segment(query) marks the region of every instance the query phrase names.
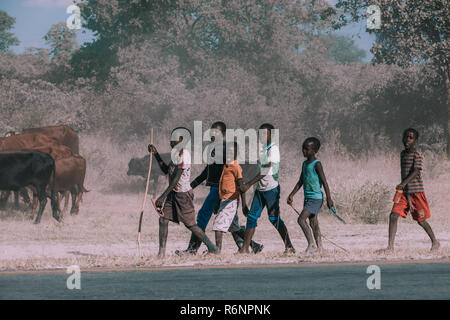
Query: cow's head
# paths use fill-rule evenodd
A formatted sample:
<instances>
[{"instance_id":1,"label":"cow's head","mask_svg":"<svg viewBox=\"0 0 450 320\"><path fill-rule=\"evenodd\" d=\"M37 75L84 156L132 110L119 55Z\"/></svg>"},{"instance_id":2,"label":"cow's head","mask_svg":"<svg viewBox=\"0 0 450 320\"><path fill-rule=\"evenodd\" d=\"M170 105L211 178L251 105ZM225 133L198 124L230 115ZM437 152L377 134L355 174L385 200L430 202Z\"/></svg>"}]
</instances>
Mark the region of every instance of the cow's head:
<instances>
[{"instance_id":1,"label":"cow's head","mask_svg":"<svg viewBox=\"0 0 450 320\"><path fill-rule=\"evenodd\" d=\"M129 163L128 166L127 176L140 176L145 178L148 169L149 161L149 155L147 155L142 158L132 158Z\"/></svg>"}]
</instances>

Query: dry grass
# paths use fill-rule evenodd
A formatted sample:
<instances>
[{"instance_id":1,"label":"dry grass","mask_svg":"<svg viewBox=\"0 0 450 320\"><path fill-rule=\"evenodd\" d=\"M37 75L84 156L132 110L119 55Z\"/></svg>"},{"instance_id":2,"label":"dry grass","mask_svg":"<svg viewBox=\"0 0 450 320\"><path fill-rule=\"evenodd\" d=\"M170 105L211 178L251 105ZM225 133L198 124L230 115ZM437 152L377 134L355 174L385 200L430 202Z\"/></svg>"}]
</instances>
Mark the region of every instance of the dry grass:
<instances>
[{"instance_id":1,"label":"dry grass","mask_svg":"<svg viewBox=\"0 0 450 320\"><path fill-rule=\"evenodd\" d=\"M136 240L139 210L143 196L142 179L129 177L125 174L130 157L145 155L145 141L135 141L120 148L104 137L83 137L82 153L88 160L88 173L85 186L92 191L85 196L78 216L65 215L63 223L58 223L51 218L50 208L45 210L41 225L33 225L21 211L0 212L0 270L14 269L57 268L75 264L85 267L96 267L142 265L192 265L303 262L345 261L399 259L437 259L450 257L450 221L446 207L449 202L449 161L439 161L432 169L425 172L425 185L432 212L430 223L443 247L436 253L429 252L430 242L423 230L409 218L400 221L396 242L397 252L388 255L375 253L376 249L385 247L387 242L387 228L386 219L389 213L394 187L399 181L399 163L397 154L377 154L363 159L353 159L325 150L320 156L339 212L349 224L343 225L323 209L319 216L322 233L329 239L350 251L346 253L324 240L325 253L310 255L303 253L306 241L297 223L297 214L285 204L285 199L297 180L302 159L294 152L290 153L282 148L282 159L295 159L283 163L280 179L281 185L281 214L287 225L297 253L283 256L283 243L263 213L254 239L266 245L264 251L257 255L235 255L236 248L230 234L225 236L223 255L217 256L178 257L172 253L176 249L184 249L189 239L189 231L182 225L170 224L167 257L161 261L156 258L158 247L158 218L147 204L143 226L142 247L145 258L141 260L137 255ZM208 190L201 186L195 190L195 205L198 210ZM301 210L303 198L300 191L295 200L295 206ZM207 235L214 237L209 225ZM241 225L246 219L240 213Z\"/></svg>"}]
</instances>

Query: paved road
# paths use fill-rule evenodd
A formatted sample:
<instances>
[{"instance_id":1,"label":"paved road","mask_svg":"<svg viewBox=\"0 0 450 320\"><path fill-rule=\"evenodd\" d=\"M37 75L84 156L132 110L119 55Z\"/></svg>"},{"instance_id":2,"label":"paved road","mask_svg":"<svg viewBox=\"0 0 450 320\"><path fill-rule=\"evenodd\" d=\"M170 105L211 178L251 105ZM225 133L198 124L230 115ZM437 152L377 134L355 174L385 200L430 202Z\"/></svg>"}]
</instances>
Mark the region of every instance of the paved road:
<instances>
[{"instance_id":1,"label":"paved road","mask_svg":"<svg viewBox=\"0 0 450 320\"><path fill-rule=\"evenodd\" d=\"M450 299L450 262L437 262L428 261L411 263L368 263L304 265L285 265L191 268L168 268L83 270L81 272L81 290L69 290L66 286L68 274L59 270L26 273L16 272L0 272L0 299L232 299L407 299ZM368 290L366 283L367 279L370 275L366 273L369 264L377 264L381 271L381 289Z\"/></svg>"}]
</instances>

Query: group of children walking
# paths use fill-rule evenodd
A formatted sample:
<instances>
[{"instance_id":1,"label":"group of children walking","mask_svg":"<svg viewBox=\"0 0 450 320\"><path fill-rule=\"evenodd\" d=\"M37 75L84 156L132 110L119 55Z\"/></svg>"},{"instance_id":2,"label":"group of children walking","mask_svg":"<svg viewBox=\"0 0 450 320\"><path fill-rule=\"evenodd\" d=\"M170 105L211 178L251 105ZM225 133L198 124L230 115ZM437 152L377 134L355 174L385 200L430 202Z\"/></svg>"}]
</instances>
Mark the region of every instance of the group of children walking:
<instances>
[{"instance_id":1,"label":"group of children walking","mask_svg":"<svg viewBox=\"0 0 450 320\"><path fill-rule=\"evenodd\" d=\"M190 154L186 149L180 149L176 159L171 160L169 164L165 164L154 145L148 145L148 151L154 155L162 171L169 176L169 186L154 203L160 215L159 224L159 257L165 256L169 220L177 223L182 222L192 233L187 249L175 251L177 255L196 254L203 242L211 254L219 254L222 248L223 234L227 232L231 233L240 253L260 253L264 246L252 240L263 209L267 207L269 220L278 232L285 246L285 253L295 253L287 228L280 216L280 188L278 177L280 158L279 148L272 140L273 125L265 123L259 129L262 148L258 161L258 173L248 182L243 181L242 169L237 160L237 143L223 144L223 160L208 163L199 176L190 182L191 169ZM432 241L432 250L438 249L439 245L430 226L426 221L431 215L424 191L422 178L423 156L416 148L419 135L416 130L409 128L404 131L403 138L404 149L401 154L401 183L396 187L397 193L389 221L389 238L387 250L393 250L398 218L400 216L405 218L410 211L412 216L427 233ZM302 151L306 159L303 163L299 179L287 199L287 204L292 205L296 193L303 187L304 191L304 207L297 220L308 242L306 252L313 253L322 250L321 235L317 216L322 206L324 198L322 188L324 188L328 209L334 205L321 161L316 156L320 148L320 141L312 136L303 142ZM209 192L196 218L193 201L194 197L193 190L204 181L209 188ZM225 137L226 131L225 123L219 121L211 124L213 143L218 135ZM204 233L214 211L216 214L213 225L215 236L215 245ZM250 208L247 205L245 195L247 190L255 184L256 188ZM247 220L245 228L239 224L238 209L240 200L242 204L242 211ZM172 149L184 139L179 136L178 140L169 142ZM215 148L210 155L214 159Z\"/></svg>"}]
</instances>

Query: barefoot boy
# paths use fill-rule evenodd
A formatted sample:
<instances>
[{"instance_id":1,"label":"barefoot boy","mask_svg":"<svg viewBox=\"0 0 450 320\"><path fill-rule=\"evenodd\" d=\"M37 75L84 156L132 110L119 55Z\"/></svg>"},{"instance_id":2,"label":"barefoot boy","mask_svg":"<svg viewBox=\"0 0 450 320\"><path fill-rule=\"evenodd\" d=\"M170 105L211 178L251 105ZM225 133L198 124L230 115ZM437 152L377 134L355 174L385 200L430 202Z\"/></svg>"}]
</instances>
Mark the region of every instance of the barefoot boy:
<instances>
[{"instance_id":1,"label":"barefoot boy","mask_svg":"<svg viewBox=\"0 0 450 320\"><path fill-rule=\"evenodd\" d=\"M239 223L238 216L239 196L241 196L243 205L245 203L245 193L241 193L239 189L242 183L242 169L237 160L237 143L233 142L227 147L226 154L226 164L225 164L220 178L219 187L219 192L220 204L219 209L214 221L213 227L213 231L215 231L216 245L219 253L221 252L223 235L226 231L235 232L241 230ZM244 205L242 210L247 210L249 209ZM246 211L244 211L244 215L248 215Z\"/></svg>"},{"instance_id":2,"label":"barefoot boy","mask_svg":"<svg viewBox=\"0 0 450 320\"><path fill-rule=\"evenodd\" d=\"M292 205L294 196L303 185L304 192L304 207L298 219L298 222L307 240L308 244L305 252L322 251L322 244L318 218L317 216L322 206L323 200L322 185L325 191L327 199L327 204L328 208L332 207L333 203L322 165L320 160L316 159L316 155L320 147L320 142L317 138L311 137L305 140L302 147L303 155L308 159L303 162L302 169L299 180L290 194L287 199L287 204ZM313 232L315 244L311 232L311 228ZM308 218L310 226L306 223Z\"/></svg>"},{"instance_id":3,"label":"barefoot boy","mask_svg":"<svg viewBox=\"0 0 450 320\"><path fill-rule=\"evenodd\" d=\"M387 251L392 251L394 248L394 242L397 229L398 216L405 218L410 210L413 219L426 231L432 242L431 250L437 250L440 245L436 239L430 225L426 221L430 216L430 211L425 194L422 177L423 163L423 157L421 152L415 148L420 134L413 128L407 128L403 134L403 144L405 148L401 153L401 182L395 189L403 191L394 204L389 219L389 237Z\"/></svg>"},{"instance_id":4,"label":"barefoot boy","mask_svg":"<svg viewBox=\"0 0 450 320\"><path fill-rule=\"evenodd\" d=\"M169 186L156 201L156 208L162 208L162 216L159 220L159 250L158 257L163 258L165 254L168 231L168 224L170 220L176 223L182 222L191 232L205 243L210 253L216 253L217 249L215 246L205 234L197 225L195 219L195 211L193 201L194 195L190 185L190 175L191 169L190 162L191 158L189 152L185 149L180 149L174 160L174 155L168 165L163 161L154 145L148 145L148 151L154 154L162 171L169 176ZM182 135L176 140L171 140L170 145L172 149L177 145L183 141L183 136L186 138L190 137L190 131L185 128L178 127L173 130L172 134L177 130L189 133L186 135Z\"/></svg>"},{"instance_id":5,"label":"barefoot boy","mask_svg":"<svg viewBox=\"0 0 450 320\"><path fill-rule=\"evenodd\" d=\"M278 173L280 158L280 154L278 146L272 142L272 137L271 132L275 127L270 124L266 123L260 126L260 137L263 148L261 151L258 163L260 171L254 178L247 183L242 184L240 188L241 192L246 192L253 184L257 184L250 210L243 208L244 214L248 211L245 238L241 253L248 253L250 242L254 234L257 223L263 209L267 206L270 223L276 228L284 243L286 253L296 252L290 240L287 228L280 216L279 200L280 196L280 188L278 180ZM247 206L244 202L243 206Z\"/></svg>"}]
</instances>

